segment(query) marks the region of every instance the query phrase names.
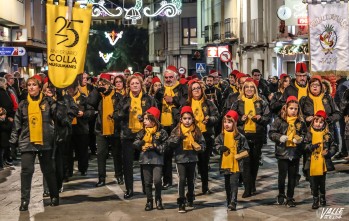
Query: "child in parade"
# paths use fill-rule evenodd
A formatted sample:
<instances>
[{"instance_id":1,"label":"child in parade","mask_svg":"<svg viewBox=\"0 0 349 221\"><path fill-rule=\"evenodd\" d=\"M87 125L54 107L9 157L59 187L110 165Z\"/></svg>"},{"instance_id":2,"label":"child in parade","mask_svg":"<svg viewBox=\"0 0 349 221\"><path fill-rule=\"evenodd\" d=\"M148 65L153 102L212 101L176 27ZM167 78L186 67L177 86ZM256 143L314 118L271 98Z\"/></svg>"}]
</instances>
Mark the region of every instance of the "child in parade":
<instances>
[{"instance_id":1,"label":"child in parade","mask_svg":"<svg viewBox=\"0 0 349 221\"><path fill-rule=\"evenodd\" d=\"M163 156L164 151L166 142L168 135L166 131L162 129L161 125L159 121L160 114L160 110L154 107L150 107L143 115L143 130L137 133L136 139L134 143L133 142L134 147L140 151L140 162L143 173L145 185L145 190L147 198L147 202L145 207L145 211L149 211L153 209L153 197L152 192L153 180L155 187L155 196L156 208L159 210L163 210L162 199L161 200L162 180L161 182L162 174L162 167L164 163Z\"/></svg>"},{"instance_id":2,"label":"child in parade","mask_svg":"<svg viewBox=\"0 0 349 221\"><path fill-rule=\"evenodd\" d=\"M198 161L198 151L204 151L205 147L205 141L199 127L195 124L195 120L193 112L191 106L183 106L181 110L180 118L180 122L173 130L168 140L169 147L174 149L175 161L177 165L177 169L179 177L179 197L177 200L179 207L178 213L185 213L186 211L185 205L187 201L187 207L193 207L194 193L194 184L195 168ZM185 197L185 186L186 182L188 186L188 191Z\"/></svg>"},{"instance_id":3,"label":"child in parade","mask_svg":"<svg viewBox=\"0 0 349 221\"><path fill-rule=\"evenodd\" d=\"M307 161L305 167L309 172L310 177L313 200L312 209L319 209L319 202L322 206L326 206L325 190L326 174L327 171L332 171L335 169L333 164L330 158L335 155L338 149L337 145L334 140L333 136L328 129L328 125L326 121L327 115L325 111L319 110L321 111L317 111L312 121L306 137L307 143L306 147L307 155ZM318 196L320 191L320 197Z\"/></svg>"},{"instance_id":4,"label":"child in parade","mask_svg":"<svg viewBox=\"0 0 349 221\"><path fill-rule=\"evenodd\" d=\"M299 160L302 154L302 149L303 145L301 144L306 133L306 125L302 117L299 107L298 99L294 96L289 96L284 106L282 107L280 116L277 117L272 124L269 133L269 138L275 142L275 155L278 161L278 187L279 193L277 197L277 204L281 205L285 204L289 207L295 207L294 190L296 185L297 173L299 169ZM288 174L287 195L287 198L285 194L285 181Z\"/></svg>"},{"instance_id":5,"label":"child in parade","mask_svg":"<svg viewBox=\"0 0 349 221\"><path fill-rule=\"evenodd\" d=\"M227 202L228 209L235 211L237 206L237 198L239 179L240 173L244 172L243 171L243 162L246 158L244 159L239 157L239 153L241 156L245 151L245 158L249 150L248 144L246 138L242 134L238 132L237 125L238 117L238 113L232 110L231 110L223 117L223 129L221 134L216 137L215 142L215 148L221 153L221 157L220 170L224 174L225 182L225 186Z\"/></svg>"}]
</instances>

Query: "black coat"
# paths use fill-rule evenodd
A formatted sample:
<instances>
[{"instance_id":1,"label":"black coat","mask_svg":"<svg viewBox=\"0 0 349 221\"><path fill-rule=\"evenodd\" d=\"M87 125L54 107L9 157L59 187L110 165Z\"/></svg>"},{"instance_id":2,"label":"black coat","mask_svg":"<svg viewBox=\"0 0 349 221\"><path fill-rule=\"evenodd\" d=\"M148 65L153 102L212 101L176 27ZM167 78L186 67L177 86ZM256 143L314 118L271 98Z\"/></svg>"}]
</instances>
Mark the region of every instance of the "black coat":
<instances>
[{"instance_id":1,"label":"black coat","mask_svg":"<svg viewBox=\"0 0 349 221\"><path fill-rule=\"evenodd\" d=\"M238 100L240 93L238 92L234 93L230 93L226 99L225 98L224 104L222 110L221 116L225 116L226 113L230 110L231 110L233 104Z\"/></svg>"},{"instance_id":2,"label":"black coat","mask_svg":"<svg viewBox=\"0 0 349 221\"><path fill-rule=\"evenodd\" d=\"M149 149L148 150L144 152L142 151L142 147L145 143L143 139L146 133L144 129L137 133L136 138L133 144L135 148L141 152L140 154L140 158L139 163L141 164L162 165L164 164L163 154L166 148L166 141L168 137L168 136L167 132L163 129L160 128L156 133L152 135L152 142L153 148Z\"/></svg>"},{"instance_id":3,"label":"black coat","mask_svg":"<svg viewBox=\"0 0 349 221\"><path fill-rule=\"evenodd\" d=\"M295 79L292 79L289 86L284 89L284 91L283 95L281 99L281 101L283 104L283 106L286 102L288 97L291 96L296 96L294 97L298 98L298 89L295 85Z\"/></svg>"},{"instance_id":4,"label":"black coat","mask_svg":"<svg viewBox=\"0 0 349 221\"><path fill-rule=\"evenodd\" d=\"M13 123L9 121L7 117L6 117L4 121L0 121L0 147L3 148L8 147L10 146L9 139L10 141L10 136L13 124ZM1 155L0 157L2 157Z\"/></svg>"},{"instance_id":5,"label":"black coat","mask_svg":"<svg viewBox=\"0 0 349 221\"><path fill-rule=\"evenodd\" d=\"M88 103L88 99L86 95L82 93L81 94L77 99L76 102L75 102L80 112L81 111L84 113L82 117L77 117L77 123L76 125L72 125L73 133L76 134L80 135L85 134L89 134L89 122L90 118L94 115L94 108L90 105Z\"/></svg>"},{"instance_id":6,"label":"black coat","mask_svg":"<svg viewBox=\"0 0 349 221\"><path fill-rule=\"evenodd\" d=\"M180 124L178 124L173 130L171 133L170 137L168 138L167 143L168 147L173 149L174 150L175 162L178 163L189 163L196 162L198 161L198 151L192 150L183 150L183 139L185 139L181 133L180 130ZM195 142L196 142L201 146L201 150L199 152L203 152L204 151L206 147L205 140L198 127L196 127L195 132L196 136L194 138Z\"/></svg>"},{"instance_id":7,"label":"black coat","mask_svg":"<svg viewBox=\"0 0 349 221\"><path fill-rule=\"evenodd\" d=\"M15 114L15 112L13 108L13 104L11 98L9 94L5 89L1 88L0 89L0 107L1 107L5 109L7 113L7 117L11 117L13 118Z\"/></svg>"},{"instance_id":8,"label":"black coat","mask_svg":"<svg viewBox=\"0 0 349 221\"><path fill-rule=\"evenodd\" d=\"M286 146L286 142L282 143L280 143L280 137L287 134L287 132L289 124L283 119L279 117L277 117L271 125L269 132L269 137L274 143L275 141L275 155L277 159L299 159L301 156L303 152L303 147L305 147L301 144L296 145L296 147L288 147ZM304 140L307 130L307 128L305 122L298 119L295 121L296 133L297 135L302 137Z\"/></svg>"},{"instance_id":9,"label":"black coat","mask_svg":"<svg viewBox=\"0 0 349 221\"><path fill-rule=\"evenodd\" d=\"M258 94L262 95L267 99L271 92L270 92L268 83L265 79L261 78L259 81L258 88Z\"/></svg>"},{"instance_id":10,"label":"black coat","mask_svg":"<svg viewBox=\"0 0 349 221\"><path fill-rule=\"evenodd\" d=\"M218 109L219 112L221 112L223 104L222 101L222 95L221 90L213 86L210 87L206 86L205 93L207 99L213 101L213 102Z\"/></svg>"},{"instance_id":11,"label":"black coat","mask_svg":"<svg viewBox=\"0 0 349 221\"><path fill-rule=\"evenodd\" d=\"M284 104L282 100L283 94L279 91L277 92L275 92L270 102L270 110L273 114L278 115L279 115L282 108L285 103Z\"/></svg>"},{"instance_id":12,"label":"black coat","mask_svg":"<svg viewBox=\"0 0 349 221\"><path fill-rule=\"evenodd\" d=\"M223 149L224 143L224 135L221 133L216 137L214 147L221 155L220 157L219 166L221 172L226 174L230 174L231 173L230 170L224 169L221 168L222 156L223 152L221 150ZM237 149L237 153L240 153L246 150L249 152L250 151L247 140L242 134L238 133L234 138L236 140L238 148ZM238 161L239 167L239 172L243 172L243 167L244 161L246 161L250 158L243 158Z\"/></svg>"}]
</instances>

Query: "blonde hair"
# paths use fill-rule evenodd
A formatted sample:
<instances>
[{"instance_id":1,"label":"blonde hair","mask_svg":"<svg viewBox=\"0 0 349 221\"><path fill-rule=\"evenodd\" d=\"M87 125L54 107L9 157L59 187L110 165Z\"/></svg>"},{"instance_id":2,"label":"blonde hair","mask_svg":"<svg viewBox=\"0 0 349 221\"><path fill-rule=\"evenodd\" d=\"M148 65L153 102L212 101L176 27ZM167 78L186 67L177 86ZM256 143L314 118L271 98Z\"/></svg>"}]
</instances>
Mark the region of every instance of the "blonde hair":
<instances>
[{"instance_id":1,"label":"blonde hair","mask_svg":"<svg viewBox=\"0 0 349 221\"><path fill-rule=\"evenodd\" d=\"M243 95L246 96L245 93L245 86L249 85L247 84L252 84L254 86L255 92L256 100L262 100L259 95L258 93L258 89L254 82L250 81L246 81L243 85L242 90L239 96L239 99L241 99Z\"/></svg>"},{"instance_id":2,"label":"blonde hair","mask_svg":"<svg viewBox=\"0 0 349 221\"><path fill-rule=\"evenodd\" d=\"M142 78L134 75L131 75L131 76L127 78L126 87L126 93L128 94L130 91L130 84L133 79L137 79L139 82L141 86L143 91L145 91L144 89L143 80Z\"/></svg>"}]
</instances>

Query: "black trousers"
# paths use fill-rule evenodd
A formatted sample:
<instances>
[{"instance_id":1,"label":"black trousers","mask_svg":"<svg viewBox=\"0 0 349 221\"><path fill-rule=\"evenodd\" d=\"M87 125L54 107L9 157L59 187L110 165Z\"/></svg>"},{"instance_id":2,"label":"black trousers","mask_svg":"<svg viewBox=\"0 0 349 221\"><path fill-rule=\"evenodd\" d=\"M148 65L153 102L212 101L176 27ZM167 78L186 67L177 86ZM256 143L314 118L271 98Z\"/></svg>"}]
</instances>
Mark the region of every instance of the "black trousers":
<instances>
[{"instance_id":1,"label":"black trousers","mask_svg":"<svg viewBox=\"0 0 349 221\"><path fill-rule=\"evenodd\" d=\"M89 146L91 153L96 153L97 149L96 144L95 125L95 122L97 118L97 114L96 114L90 119L89 124Z\"/></svg>"},{"instance_id":2,"label":"black trousers","mask_svg":"<svg viewBox=\"0 0 349 221\"><path fill-rule=\"evenodd\" d=\"M163 174L163 184L168 184L172 185L173 181L172 165L172 161L174 153L172 148L166 148L164 152L164 157ZM164 127L164 128L169 135L171 134L171 127Z\"/></svg>"},{"instance_id":3,"label":"black trousers","mask_svg":"<svg viewBox=\"0 0 349 221\"><path fill-rule=\"evenodd\" d=\"M161 181L162 173L162 165L155 165L143 164L142 167L143 174L144 178L145 188L146 195L148 200L152 200L153 199L152 190L153 183L154 183L155 189L155 200L161 199L161 193L162 185Z\"/></svg>"},{"instance_id":4,"label":"black trousers","mask_svg":"<svg viewBox=\"0 0 349 221\"><path fill-rule=\"evenodd\" d=\"M54 165L52 157L52 150L44 150L46 151L34 152L23 152L21 155L21 200L29 202L30 200L30 195L32 179L33 175L36 155L39 157L40 167L44 177L47 182L51 198L55 197L59 197L59 191L58 193L57 183L55 175Z\"/></svg>"},{"instance_id":5,"label":"black trousers","mask_svg":"<svg viewBox=\"0 0 349 221\"><path fill-rule=\"evenodd\" d=\"M340 152L344 155L348 155L348 151L347 148L349 144L349 140L348 142L345 138L345 124L344 117L342 117L339 121L340 129L340 133L342 142L342 146Z\"/></svg>"},{"instance_id":6,"label":"black trousers","mask_svg":"<svg viewBox=\"0 0 349 221\"><path fill-rule=\"evenodd\" d=\"M287 197L289 198L293 198L294 194L294 190L296 185L296 181L299 164L299 159L287 160L289 159L278 159L278 173L279 171L278 178L278 184L279 194L285 195L285 184L286 176L288 175L287 193Z\"/></svg>"},{"instance_id":7,"label":"black trousers","mask_svg":"<svg viewBox=\"0 0 349 221\"><path fill-rule=\"evenodd\" d=\"M180 199L184 199L186 198L188 202L193 202L194 198L194 182L195 172L196 162L191 162L193 163L177 163L177 169L179 177L179 182L178 187L179 197ZM188 191L186 195L185 194L185 186L186 182L188 186Z\"/></svg>"},{"instance_id":8,"label":"black trousers","mask_svg":"<svg viewBox=\"0 0 349 221\"><path fill-rule=\"evenodd\" d=\"M115 138L115 156L116 162L114 159L115 167L115 176L116 178L120 177L122 178L124 176L123 171L123 157L121 141L120 137L119 136Z\"/></svg>"},{"instance_id":9,"label":"black trousers","mask_svg":"<svg viewBox=\"0 0 349 221\"><path fill-rule=\"evenodd\" d=\"M55 144L55 146L53 155L53 159L52 163L55 170L55 174L57 183L57 187L59 191L62 188L64 176L63 159L62 153L62 149L60 145L60 142L59 142ZM43 178L43 183L44 191L49 192L49 190L47 182L44 176Z\"/></svg>"},{"instance_id":10,"label":"black trousers","mask_svg":"<svg viewBox=\"0 0 349 221\"><path fill-rule=\"evenodd\" d=\"M114 165L115 178L118 165L117 161L116 152L117 154L116 147L116 137L110 136L97 135L96 137L97 145L97 153L98 173L99 179L105 179L106 177L106 163L109 151L109 146L111 147Z\"/></svg>"},{"instance_id":11,"label":"black trousers","mask_svg":"<svg viewBox=\"0 0 349 221\"><path fill-rule=\"evenodd\" d=\"M225 184L226 196L228 202L234 201L235 203L237 200L238 188L240 172L236 172L236 173L225 174L224 176L225 180Z\"/></svg>"},{"instance_id":12,"label":"black trousers","mask_svg":"<svg viewBox=\"0 0 349 221\"><path fill-rule=\"evenodd\" d=\"M134 155L133 140L122 140L122 144L123 164L123 170L124 174L125 186L127 191L133 191L133 180L134 182L133 173L133 165Z\"/></svg>"},{"instance_id":13,"label":"black trousers","mask_svg":"<svg viewBox=\"0 0 349 221\"><path fill-rule=\"evenodd\" d=\"M75 152L78 162L78 170L81 172L86 172L88 168L89 155L88 153L89 135L87 134L74 134L74 131L73 134L71 138L70 147L70 154L73 154L73 150L75 150ZM70 159L73 157L72 155Z\"/></svg>"},{"instance_id":14,"label":"black trousers","mask_svg":"<svg viewBox=\"0 0 349 221\"><path fill-rule=\"evenodd\" d=\"M319 176L310 176L310 177L312 184L313 195L314 197L318 197L320 191L320 195L325 195L326 193L325 189L326 177L326 173L323 174L325 175Z\"/></svg>"},{"instance_id":15,"label":"black trousers","mask_svg":"<svg viewBox=\"0 0 349 221\"><path fill-rule=\"evenodd\" d=\"M208 171L209 165L210 155L212 151L214 143L214 139L211 135L204 133L204 137L206 144L206 148L204 152L202 152L198 153L198 170L200 174L201 178L202 186L202 192L206 192L208 189Z\"/></svg>"},{"instance_id":16,"label":"black trousers","mask_svg":"<svg viewBox=\"0 0 349 221\"><path fill-rule=\"evenodd\" d=\"M73 151L74 151L70 145L71 139L71 135L69 135L65 140L59 143L59 148L62 148L62 154L63 170L64 176L65 178L70 177L73 175L74 161L73 155Z\"/></svg>"}]
</instances>

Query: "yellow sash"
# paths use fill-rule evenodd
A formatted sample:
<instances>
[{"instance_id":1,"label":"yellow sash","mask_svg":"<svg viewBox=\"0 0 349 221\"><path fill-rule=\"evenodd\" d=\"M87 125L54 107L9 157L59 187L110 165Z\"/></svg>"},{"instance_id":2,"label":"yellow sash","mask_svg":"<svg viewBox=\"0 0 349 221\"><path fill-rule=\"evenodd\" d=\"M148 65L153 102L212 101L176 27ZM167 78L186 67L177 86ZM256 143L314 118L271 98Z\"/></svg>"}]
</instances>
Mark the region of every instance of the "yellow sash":
<instances>
[{"instance_id":1,"label":"yellow sash","mask_svg":"<svg viewBox=\"0 0 349 221\"><path fill-rule=\"evenodd\" d=\"M235 85L230 85L231 89L232 87L233 93L239 92L238 91Z\"/></svg>"},{"instance_id":2,"label":"yellow sash","mask_svg":"<svg viewBox=\"0 0 349 221\"><path fill-rule=\"evenodd\" d=\"M34 143L35 144L43 145L43 134L42 115L41 108L45 108L44 103L42 106L44 107L40 107L40 103L41 103L43 96L42 92L41 94L40 92L39 99L35 101L31 98L29 94L28 93L27 99L29 104L28 107L28 118L30 137L30 142Z\"/></svg>"},{"instance_id":3,"label":"yellow sash","mask_svg":"<svg viewBox=\"0 0 349 221\"><path fill-rule=\"evenodd\" d=\"M78 99L79 96L80 98L80 94L81 95L79 91L76 93L77 94L73 96L74 101L76 104L76 100ZM75 118L77 117L73 118L72 125L76 125L77 123L77 118Z\"/></svg>"},{"instance_id":4,"label":"yellow sash","mask_svg":"<svg viewBox=\"0 0 349 221\"><path fill-rule=\"evenodd\" d=\"M323 99L324 93L322 93L318 96L314 96L310 93L309 92L309 96L313 101L314 115L315 115L317 111L321 110L325 111L325 110L322 99Z\"/></svg>"},{"instance_id":5,"label":"yellow sash","mask_svg":"<svg viewBox=\"0 0 349 221\"><path fill-rule=\"evenodd\" d=\"M144 135L143 139L145 142L145 143L142 148L142 151L146 151L149 147L152 147L152 135L156 133L157 129L157 127L156 126L149 128L145 128L145 133L146 131L145 137Z\"/></svg>"},{"instance_id":6,"label":"yellow sash","mask_svg":"<svg viewBox=\"0 0 349 221\"><path fill-rule=\"evenodd\" d=\"M83 86L80 86L80 92L85 94L87 97L89 95L89 91L88 90L87 85Z\"/></svg>"},{"instance_id":7,"label":"yellow sash","mask_svg":"<svg viewBox=\"0 0 349 221\"><path fill-rule=\"evenodd\" d=\"M162 105L161 122L162 125L165 126L170 126L173 124L172 113L172 108L175 107L173 104L167 104L167 103L163 98ZM174 91L172 90L175 88L179 85L179 83L178 81L175 85L171 86L164 86L165 92L164 91L164 96L169 96L174 97L175 95Z\"/></svg>"},{"instance_id":8,"label":"yellow sash","mask_svg":"<svg viewBox=\"0 0 349 221\"><path fill-rule=\"evenodd\" d=\"M293 139L296 134L295 122L297 119L297 117L287 117L288 128L287 131L286 135L288 136L288 140L286 142L286 147L296 147L296 145L293 141Z\"/></svg>"},{"instance_id":9,"label":"yellow sash","mask_svg":"<svg viewBox=\"0 0 349 221\"><path fill-rule=\"evenodd\" d=\"M326 130L320 131L316 131L311 127L310 131L312 135L312 144L315 144L320 143L320 147L315 150L311 153L310 168L310 176L319 176L325 174L323 173L327 171L325 160L323 154L322 156L323 146L323 138L326 133L327 133Z\"/></svg>"},{"instance_id":10,"label":"yellow sash","mask_svg":"<svg viewBox=\"0 0 349 221\"><path fill-rule=\"evenodd\" d=\"M204 100L203 96L200 100L198 100L192 99L192 103L191 105L195 118L197 125L202 133L207 131L206 126L203 122L205 118L202 108L202 104Z\"/></svg>"},{"instance_id":11,"label":"yellow sash","mask_svg":"<svg viewBox=\"0 0 349 221\"><path fill-rule=\"evenodd\" d=\"M235 131L229 132L224 129L224 146L228 147L230 151L230 153L226 152L223 153L222 158L221 168L224 169L230 169L230 172L236 173L234 172L239 172L239 167L238 162L235 158L235 156L237 153L237 143L235 139Z\"/></svg>"},{"instance_id":12,"label":"yellow sash","mask_svg":"<svg viewBox=\"0 0 349 221\"><path fill-rule=\"evenodd\" d=\"M307 84L306 87L302 87L297 84L297 82L295 82L295 85L298 90L298 102L303 96L307 96L307 92L308 86Z\"/></svg>"},{"instance_id":13,"label":"yellow sash","mask_svg":"<svg viewBox=\"0 0 349 221\"><path fill-rule=\"evenodd\" d=\"M256 100L256 95L252 96L254 97L250 99L244 96L243 94L242 97L241 97L244 102L244 112L247 117L246 122L245 120L244 131L247 133L256 133L256 124L252 119L252 117L256 115L256 113L254 103Z\"/></svg>"},{"instance_id":14,"label":"yellow sash","mask_svg":"<svg viewBox=\"0 0 349 221\"><path fill-rule=\"evenodd\" d=\"M143 94L142 91L141 91L138 96L139 97L134 97L131 91L130 94L129 92L131 99L131 104L129 118L129 129L131 129L132 133L136 133L140 131L143 127L141 122L139 121L138 116L140 116L143 114L142 109L141 103Z\"/></svg>"},{"instance_id":15,"label":"yellow sash","mask_svg":"<svg viewBox=\"0 0 349 221\"><path fill-rule=\"evenodd\" d=\"M114 125L113 114L114 110L112 98L115 92L112 90L110 94L106 96L103 93L102 96L102 134L105 135L110 135L114 134Z\"/></svg>"},{"instance_id":16,"label":"yellow sash","mask_svg":"<svg viewBox=\"0 0 349 221\"><path fill-rule=\"evenodd\" d=\"M192 134L195 129L195 125L194 124L189 127L185 127L182 123L180 126L180 127L182 134L187 137L183 140L183 150L193 150L193 146L192 145L195 141L193 136Z\"/></svg>"}]
</instances>

